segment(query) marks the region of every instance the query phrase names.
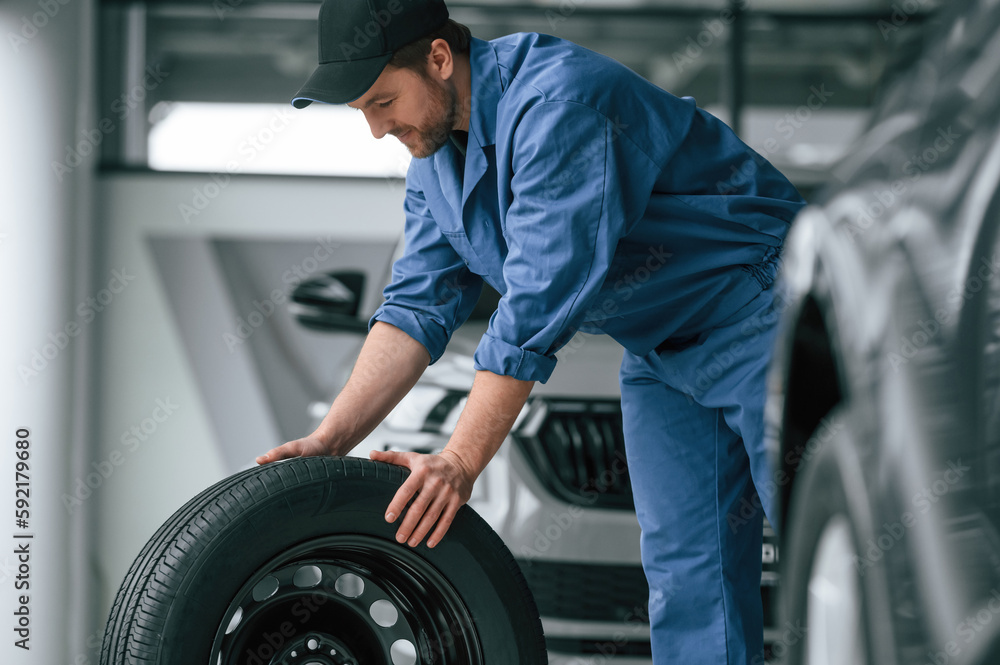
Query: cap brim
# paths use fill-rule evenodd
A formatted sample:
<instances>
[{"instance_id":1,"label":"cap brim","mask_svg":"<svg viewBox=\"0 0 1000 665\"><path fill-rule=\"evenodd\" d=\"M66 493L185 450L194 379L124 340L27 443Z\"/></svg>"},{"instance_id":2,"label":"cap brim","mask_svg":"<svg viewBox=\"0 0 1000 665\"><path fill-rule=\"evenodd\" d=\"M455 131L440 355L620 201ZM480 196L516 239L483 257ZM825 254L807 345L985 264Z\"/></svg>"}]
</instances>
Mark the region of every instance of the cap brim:
<instances>
[{"instance_id":1,"label":"cap brim","mask_svg":"<svg viewBox=\"0 0 1000 665\"><path fill-rule=\"evenodd\" d=\"M291 101L296 108L304 108L314 101L332 104L345 104L362 96L370 89L392 57L392 53L369 58L320 64Z\"/></svg>"}]
</instances>

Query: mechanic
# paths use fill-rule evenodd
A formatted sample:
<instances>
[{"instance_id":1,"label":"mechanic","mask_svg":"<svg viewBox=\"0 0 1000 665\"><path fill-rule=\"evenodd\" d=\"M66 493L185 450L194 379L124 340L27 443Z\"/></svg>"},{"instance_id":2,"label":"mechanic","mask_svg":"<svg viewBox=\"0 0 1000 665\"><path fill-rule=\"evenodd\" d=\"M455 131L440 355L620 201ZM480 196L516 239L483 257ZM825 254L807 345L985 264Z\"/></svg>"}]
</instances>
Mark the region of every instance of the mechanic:
<instances>
[{"instance_id":1,"label":"mechanic","mask_svg":"<svg viewBox=\"0 0 1000 665\"><path fill-rule=\"evenodd\" d=\"M412 471L387 508L386 521L400 520L398 542L433 547L442 539L477 478L507 435L536 381L546 381L556 365L556 352L578 331L609 334L625 348L620 377L627 460L640 524L642 562L649 584L653 659L655 663L763 663L762 611L760 594L762 514L747 519L745 506L758 500L755 487L769 478L763 443L765 372L774 338L773 283L786 230L804 201L784 176L690 98L678 98L652 85L619 63L558 38L537 34L516 34L485 42L451 20L441 0L324 0L319 14L319 66L292 102L299 109L315 101L359 108L377 139L391 133L414 155L406 177L405 244L350 378L316 431L258 457L261 464L299 455L344 455L373 430L444 350L451 334L471 314L485 280L503 296L474 355L477 373L466 406L446 447L438 454L372 452L371 458L407 467Z\"/></svg>"}]
</instances>

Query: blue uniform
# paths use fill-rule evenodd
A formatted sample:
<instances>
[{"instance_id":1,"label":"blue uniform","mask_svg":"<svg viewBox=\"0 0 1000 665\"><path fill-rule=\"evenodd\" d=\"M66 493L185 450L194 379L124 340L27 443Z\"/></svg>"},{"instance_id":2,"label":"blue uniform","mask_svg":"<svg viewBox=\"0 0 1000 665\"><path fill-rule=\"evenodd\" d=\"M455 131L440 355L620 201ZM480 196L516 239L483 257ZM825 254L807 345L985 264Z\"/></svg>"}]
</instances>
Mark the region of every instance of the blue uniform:
<instances>
[{"instance_id":1,"label":"blue uniform","mask_svg":"<svg viewBox=\"0 0 1000 665\"><path fill-rule=\"evenodd\" d=\"M760 516L747 520L743 504L768 472L762 446L763 379L773 333L770 292L786 231L803 202L789 182L718 120L684 99L659 89L616 62L565 41L538 34L516 34L488 42L474 39L470 48L472 99L467 154L450 143L428 158L413 160L406 178L405 254L395 263L384 303L372 318L395 325L426 346L433 362L441 356L452 333L469 316L485 280L503 296L475 355L476 368L525 380L545 381L554 369L557 351L578 331L609 334L625 348L621 377L626 445L642 536L643 566L651 586L650 609L655 663L750 663L760 652Z\"/></svg>"}]
</instances>

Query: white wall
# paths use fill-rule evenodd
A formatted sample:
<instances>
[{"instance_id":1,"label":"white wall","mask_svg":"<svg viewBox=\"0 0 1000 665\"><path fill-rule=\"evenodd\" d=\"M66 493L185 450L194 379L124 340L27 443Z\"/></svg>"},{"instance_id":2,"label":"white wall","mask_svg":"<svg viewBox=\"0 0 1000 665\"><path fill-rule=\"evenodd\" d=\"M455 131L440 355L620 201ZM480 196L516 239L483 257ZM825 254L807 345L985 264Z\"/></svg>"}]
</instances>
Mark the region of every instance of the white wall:
<instances>
[{"instance_id":1,"label":"white wall","mask_svg":"<svg viewBox=\"0 0 1000 665\"><path fill-rule=\"evenodd\" d=\"M180 210L181 204L191 205L196 190L203 191L211 176L195 174L122 173L99 177L97 215L100 225L103 251L96 272L105 281L112 279L112 270L126 271L131 280L101 314L97 373L99 384L99 428L94 462L99 465L116 451L122 456L111 475L94 490L91 502L97 506L96 557L100 579L98 610L105 617L124 574L143 544L166 518L186 501L225 475L210 423L176 326L145 239L150 236L262 238L311 240L319 236L335 235L340 241L394 241L402 231L402 188L399 181L247 176L233 177L188 224ZM159 399L176 407L139 445L122 445L130 429L153 417Z\"/></svg>"},{"instance_id":2,"label":"white wall","mask_svg":"<svg viewBox=\"0 0 1000 665\"><path fill-rule=\"evenodd\" d=\"M72 520L59 502L60 487L85 458L90 427L88 353L94 330L76 325L74 305L89 289L93 160L84 160L71 169L58 172L51 165L66 160L66 152L92 124L94 3L90 0L61 3L17 0L0 4L0 86L6 97L0 108L0 279L2 285L3 324L0 328L0 461L0 512L3 516L0 549L0 604L4 616L0 663L49 665L63 662L83 641L89 607L88 513L83 511ZM11 616L27 600L28 650L14 645L21 637L10 630L23 617ZM27 529L15 524L15 490L31 490L27 495ZM17 428L29 429L28 460L15 459ZM15 478L16 461L27 461L26 477ZM13 551L25 543L29 553L23 559ZM15 539L14 534L34 536L29 539ZM31 486L15 487L18 480Z\"/></svg>"}]
</instances>

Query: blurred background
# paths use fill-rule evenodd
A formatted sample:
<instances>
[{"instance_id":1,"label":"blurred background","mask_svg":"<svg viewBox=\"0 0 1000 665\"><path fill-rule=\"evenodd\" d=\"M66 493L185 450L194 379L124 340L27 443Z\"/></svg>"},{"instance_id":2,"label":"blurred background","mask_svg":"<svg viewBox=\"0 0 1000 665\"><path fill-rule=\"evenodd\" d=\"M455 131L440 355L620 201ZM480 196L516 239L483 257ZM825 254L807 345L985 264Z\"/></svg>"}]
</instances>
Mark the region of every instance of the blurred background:
<instances>
[{"instance_id":1,"label":"blurred background","mask_svg":"<svg viewBox=\"0 0 1000 665\"><path fill-rule=\"evenodd\" d=\"M315 67L317 2L237 0L4 0L0 5L0 210L0 272L4 305L0 330L0 448L3 516L15 510L15 441L30 431L30 526L0 528L0 603L7 618L21 589L12 533L32 532L30 569L31 651L14 648L9 631L0 645L2 663L97 663L104 619L127 568L156 528L186 500L280 442L306 434L339 385L360 341L356 335L312 332L294 324L287 293L310 277L332 269L361 271L367 278L361 310L376 306L402 227L403 176L410 156L395 140L374 141L361 114L342 107L291 108L289 100ZM808 200L833 178L832 167L861 132L885 78L911 59L934 3L929 0L627 0L568 0L516 3L481 0L448 3L453 17L484 39L519 31L538 31L564 37L612 57L673 94L688 95L733 126L744 140L785 172Z\"/></svg>"}]
</instances>

